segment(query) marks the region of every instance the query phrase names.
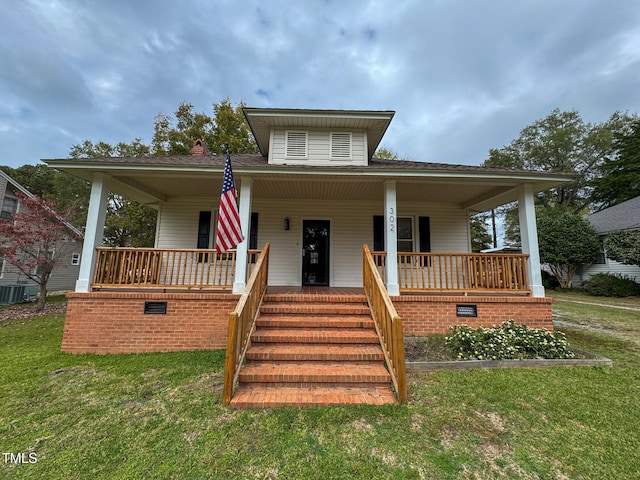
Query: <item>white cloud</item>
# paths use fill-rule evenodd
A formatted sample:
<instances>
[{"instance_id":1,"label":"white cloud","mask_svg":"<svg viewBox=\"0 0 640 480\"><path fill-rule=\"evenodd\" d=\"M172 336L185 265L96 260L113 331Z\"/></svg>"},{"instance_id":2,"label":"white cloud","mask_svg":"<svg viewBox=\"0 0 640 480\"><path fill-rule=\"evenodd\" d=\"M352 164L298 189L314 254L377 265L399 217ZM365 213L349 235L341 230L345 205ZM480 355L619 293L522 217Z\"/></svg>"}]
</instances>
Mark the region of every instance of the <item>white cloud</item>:
<instances>
[{"instance_id":1,"label":"white cloud","mask_svg":"<svg viewBox=\"0 0 640 480\"><path fill-rule=\"evenodd\" d=\"M233 103L243 100L252 106L311 108L394 109L398 112L382 143L403 156L426 161L478 164L486 158L489 149L507 144L525 126L556 108L577 110L589 121L603 121L615 110L639 111L640 12L633 0L562 2L547 0L517 3L510 0L446 1L287 1L129 1L31 0L0 11L0 65L0 88L0 162L16 165L36 162L38 158L65 155L73 143L88 139L115 142L151 138L155 114L172 113L183 100L195 104L196 110L211 113L211 105L228 96ZM27 150L22 144L27 137L33 145Z\"/></svg>"}]
</instances>

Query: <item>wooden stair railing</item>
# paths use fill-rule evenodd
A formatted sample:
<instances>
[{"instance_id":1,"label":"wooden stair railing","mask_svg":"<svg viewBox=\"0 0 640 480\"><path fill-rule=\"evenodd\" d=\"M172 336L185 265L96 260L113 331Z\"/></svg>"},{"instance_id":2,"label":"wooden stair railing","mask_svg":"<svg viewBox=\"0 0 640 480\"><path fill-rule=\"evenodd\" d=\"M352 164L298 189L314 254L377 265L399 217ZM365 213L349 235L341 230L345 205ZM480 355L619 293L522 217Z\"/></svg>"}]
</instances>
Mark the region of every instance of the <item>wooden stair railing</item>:
<instances>
[{"instance_id":1,"label":"wooden stair railing","mask_svg":"<svg viewBox=\"0 0 640 480\"><path fill-rule=\"evenodd\" d=\"M386 289L366 243L363 247L363 281L364 289L389 370L395 388L399 403L403 404L407 403L407 391L405 357L402 321L395 309Z\"/></svg>"},{"instance_id":2,"label":"wooden stair railing","mask_svg":"<svg viewBox=\"0 0 640 480\"><path fill-rule=\"evenodd\" d=\"M261 303L267 288L269 253L269 243L266 243L234 311L230 313L229 317L223 391L223 403L228 406L238 381L238 377L249 343L250 338Z\"/></svg>"}]
</instances>

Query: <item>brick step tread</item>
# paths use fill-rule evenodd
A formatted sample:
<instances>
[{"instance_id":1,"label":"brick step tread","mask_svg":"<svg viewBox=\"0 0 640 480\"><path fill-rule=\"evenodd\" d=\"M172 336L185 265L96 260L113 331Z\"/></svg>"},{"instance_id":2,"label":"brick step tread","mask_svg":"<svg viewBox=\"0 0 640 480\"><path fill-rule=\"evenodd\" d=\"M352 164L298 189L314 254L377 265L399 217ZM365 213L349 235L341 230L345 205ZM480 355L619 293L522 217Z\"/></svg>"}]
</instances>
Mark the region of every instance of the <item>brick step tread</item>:
<instances>
[{"instance_id":1,"label":"brick step tread","mask_svg":"<svg viewBox=\"0 0 640 480\"><path fill-rule=\"evenodd\" d=\"M274 383L286 385L328 384L337 385L342 384L357 385L362 384L383 385L391 383L391 378L389 373L382 364L376 365L356 365L336 363L264 363L246 364L239 373L239 384L245 384L256 383L266 385Z\"/></svg>"},{"instance_id":2,"label":"brick step tread","mask_svg":"<svg viewBox=\"0 0 640 480\"><path fill-rule=\"evenodd\" d=\"M307 294L275 294L267 293L264 298L265 302L301 303L348 303L367 304L367 300L365 294L341 295Z\"/></svg>"},{"instance_id":3,"label":"brick step tread","mask_svg":"<svg viewBox=\"0 0 640 480\"><path fill-rule=\"evenodd\" d=\"M258 317L256 324L259 327L276 327L299 328L316 328L320 327L345 328L362 328L371 329L376 328L370 315L352 316L294 316L270 314L265 314Z\"/></svg>"},{"instance_id":4,"label":"brick step tread","mask_svg":"<svg viewBox=\"0 0 640 480\"><path fill-rule=\"evenodd\" d=\"M347 345L329 345L321 344L317 345L301 344L272 344L268 345L252 345L248 350L246 354L246 358L248 362L259 361L288 361L293 362L306 361L337 362L341 361L356 362L368 362L383 361L384 355L380 347L372 345L366 346L359 345L355 346Z\"/></svg>"},{"instance_id":5,"label":"brick step tread","mask_svg":"<svg viewBox=\"0 0 640 480\"><path fill-rule=\"evenodd\" d=\"M254 408L302 407L337 405L349 405L366 404L373 405L396 404L396 399L389 387L347 388L307 387L303 388L287 387L269 387L241 386L237 390L230 402L230 407L239 409Z\"/></svg>"},{"instance_id":6,"label":"brick step tread","mask_svg":"<svg viewBox=\"0 0 640 480\"><path fill-rule=\"evenodd\" d=\"M332 304L327 304L299 303L301 304L263 302L260 308L260 314L298 314L322 316L349 315L370 315L370 310L367 305L351 304L342 304L338 303Z\"/></svg>"},{"instance_id":7,"label":"brick step tread","mask_svg":"<svg viewBox=\"0 0 640 480\"><path fill-rule=\"evenodd\" d=\"M296 343L315 344L319 343L340 344L379 344L379 338L377 334L374 330L353 329L336 329L332 330L324 329L286 329L257 329L252 335L251 339L252 343Z\"/></svg>"}]
</instances>

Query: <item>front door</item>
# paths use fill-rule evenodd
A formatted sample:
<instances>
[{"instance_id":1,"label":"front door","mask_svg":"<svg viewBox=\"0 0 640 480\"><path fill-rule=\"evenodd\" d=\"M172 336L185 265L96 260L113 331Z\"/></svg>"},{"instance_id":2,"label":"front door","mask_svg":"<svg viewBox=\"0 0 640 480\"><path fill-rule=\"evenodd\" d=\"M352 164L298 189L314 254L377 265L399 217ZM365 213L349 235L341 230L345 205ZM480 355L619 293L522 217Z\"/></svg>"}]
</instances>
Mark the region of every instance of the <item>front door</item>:
<instances>
[{"instance_id":1,"label":"front door","mask_svg":"<svg viewBox=\"0 0 640 480\"><path fill-rule=\"evenodd\" d=\"M329 257L330 235L330 222L327 220L303 220L303 244L302 281L302 286L329 286Z\"/></svg>"}]
</instances>

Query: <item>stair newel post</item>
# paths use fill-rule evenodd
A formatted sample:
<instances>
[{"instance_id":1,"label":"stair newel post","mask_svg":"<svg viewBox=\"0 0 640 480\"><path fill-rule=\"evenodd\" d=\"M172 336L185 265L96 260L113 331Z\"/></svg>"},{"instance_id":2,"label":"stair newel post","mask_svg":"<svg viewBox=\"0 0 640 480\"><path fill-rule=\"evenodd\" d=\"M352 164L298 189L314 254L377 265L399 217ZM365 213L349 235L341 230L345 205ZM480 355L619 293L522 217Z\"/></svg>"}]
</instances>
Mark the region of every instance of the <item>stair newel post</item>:
<instances>
[{"instance_id":1,"label":"stair newel post","mask_svg":"<svg viewBox=\"0 0 640 480\"><path fill-rule=\"evenodd\" d=\"M406 404L408 399L407 396L406 373L405 356L403 332L402 323L400 318L396 317L391 325L394 330L393 338L394 337L396 344L395 349L396 353L395 364L394 366L397 373L397 390L398 400L400 404Z\"/></svg>"},{"instance_id":2,"label":"stair newel post","mask_svg":"<svg viewBox=\"0 0 640 480\"><path fill-rule=\"evenodd\" d=\"M223 405L229 405L233 392L233 386L235 379L236 362L238 346L238 315L235 311L230 313L229 318L227 341L226 357L225 361L223 399Z\"/></svg>"}]
</instances>

